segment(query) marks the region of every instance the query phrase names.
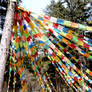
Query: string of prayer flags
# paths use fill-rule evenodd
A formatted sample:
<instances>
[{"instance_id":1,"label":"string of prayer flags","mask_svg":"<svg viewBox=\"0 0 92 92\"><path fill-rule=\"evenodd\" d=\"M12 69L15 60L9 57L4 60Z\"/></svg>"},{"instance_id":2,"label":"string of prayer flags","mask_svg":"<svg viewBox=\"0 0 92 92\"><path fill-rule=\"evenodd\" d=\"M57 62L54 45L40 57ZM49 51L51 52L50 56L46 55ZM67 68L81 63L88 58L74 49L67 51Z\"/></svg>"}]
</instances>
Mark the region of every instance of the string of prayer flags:
<instances>
[{"instance_id":1,"label":"string of prayer flags","mask_svg":"<svg viewBox=\"0 0 92 92\"><path fill-rule=\"evenodd\" d=\"M24 71L25 69L24 64L25 56L27 56L27 58L31 64L35 75L42 89L42 92L48 92L46 91L52 92L53 89L56 92L56 90L54 86L47 73L46 74L41 72L42 67L39 67L41 60L39 56L39 52L37 48L37 45L39 45L43 51L47 56L49 59L51 63L55 68L61 77L69 87L70 87L77 92L78 91L82 92L84 88L87 92L91 92L92 90L92 71L84 65L85 61L81 61L80 58L80 56L84 56L86 59L88 64L88 60L91 60L92 62L92 56L90 53L91 50L92 52L92 39L89 38L81 34L80 34L76 31L72 30L72 28L76 30L78 29L84 31L89 30L87 31L92 31L92 27L86 26L82 24L76 23L69 21L61 19L57 19L57 18L44 15L38 15L32 12L30 12L21 7L17 7L17 10L15 11L14 18L14 23L12 33L10 48L10 56L9 54L10 62L10 67L9 76L8 87L7 92L9 92L10 89L11 75L12 70L14 72L13 77L13 92L15 91L16 85L16 75L17 73L20 77L21 85L22 86L21 91L24 92L28 92L27 89L28 89ZM33 41L35 40L34 39L38 41L37 43Z\"/></svg>"}]
</instances>

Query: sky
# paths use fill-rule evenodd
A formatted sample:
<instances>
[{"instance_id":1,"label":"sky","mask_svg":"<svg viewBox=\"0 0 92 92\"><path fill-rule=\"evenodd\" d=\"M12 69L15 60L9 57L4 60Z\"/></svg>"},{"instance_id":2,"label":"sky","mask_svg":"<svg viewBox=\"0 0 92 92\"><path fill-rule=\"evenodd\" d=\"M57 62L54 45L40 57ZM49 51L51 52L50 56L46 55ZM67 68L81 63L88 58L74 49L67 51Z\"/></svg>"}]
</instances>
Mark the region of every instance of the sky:
<instances>
[{"instance_id":1,"label":"sky","mask_svg":"<svg viewBox=\"0 0 92 92\"><path fill-rule=\"evenodd\" d=\"M50 4L51 0L21 0L23 1L22 5L25 9L29 10L38 14L40 13L43 14L44 12L43 11L46 7L46 6ZM54 0L57 1L59 0Z\"/></svg>"}]
</instances>

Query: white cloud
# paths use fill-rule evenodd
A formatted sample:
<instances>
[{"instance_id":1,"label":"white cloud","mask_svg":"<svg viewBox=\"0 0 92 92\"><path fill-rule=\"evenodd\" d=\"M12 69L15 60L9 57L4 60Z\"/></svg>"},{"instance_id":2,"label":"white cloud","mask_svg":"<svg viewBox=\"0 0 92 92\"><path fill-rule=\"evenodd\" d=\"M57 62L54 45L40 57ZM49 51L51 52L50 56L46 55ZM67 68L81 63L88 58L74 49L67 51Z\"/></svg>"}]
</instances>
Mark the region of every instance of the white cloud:
<instances>
[{"instance_id":1,"label":"white cloud","mask_svg":"<svg viewBox=\"0 0 92 92\"><path fill-rule=\"evenodd\" d=\"M43 9L45 9L45 8L49 3L50 5L51 0L23 0L22 6L27 9L33 12L38 13L43 13ZM57 1L59 0L54 0Z\"/></svg>"}]
</instances>

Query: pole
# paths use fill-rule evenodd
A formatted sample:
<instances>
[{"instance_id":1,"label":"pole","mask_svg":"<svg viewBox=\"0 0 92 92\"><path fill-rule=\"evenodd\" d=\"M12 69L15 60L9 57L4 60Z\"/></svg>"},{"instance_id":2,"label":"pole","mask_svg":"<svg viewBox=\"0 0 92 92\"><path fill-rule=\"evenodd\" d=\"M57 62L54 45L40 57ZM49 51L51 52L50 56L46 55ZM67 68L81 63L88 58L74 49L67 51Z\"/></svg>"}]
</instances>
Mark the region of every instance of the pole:
<instances>
[{"instance_id":1,"label":"pole","mask_svg":"<svg viewBox=\"0 0 92 92\"><path fill-rule=\"evenodd\" d=\"M14 16L14 13L16 5L16 0L12 0L12 2L11 0L7 11L5 22L3 31L0 45L0 92L2 92L2 88L4 79L4 75L5 67L7 61L9 49L11 35L12 25L13 27L13 22L14 18L13 20Z\"/></svg>"}]
</instances>

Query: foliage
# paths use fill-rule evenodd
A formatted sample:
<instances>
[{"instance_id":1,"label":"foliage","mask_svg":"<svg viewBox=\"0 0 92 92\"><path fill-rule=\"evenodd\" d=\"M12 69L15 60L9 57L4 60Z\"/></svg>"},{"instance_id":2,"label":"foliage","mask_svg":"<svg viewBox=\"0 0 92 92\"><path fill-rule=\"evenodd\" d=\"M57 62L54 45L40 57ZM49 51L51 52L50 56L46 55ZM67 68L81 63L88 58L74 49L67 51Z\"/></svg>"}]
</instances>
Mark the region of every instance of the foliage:
<instances>
[{"instance_id":1,"label":"foliage","mask_svg":"<svg viewBox=\"0 0 92 92\"><path fill-rule=\"evenodd\" d=\"M79 23L85 23L90 16L91 16L89 10L92 9L91 5L89 5L89 8L87 5L92 2L89 0L58 0L58 2L56 2L53 0L52 0L50 5L48 5L45 11L45 13L51 16L54 16L55 17L64 19Z\"/></svg>"}]
</instances>

